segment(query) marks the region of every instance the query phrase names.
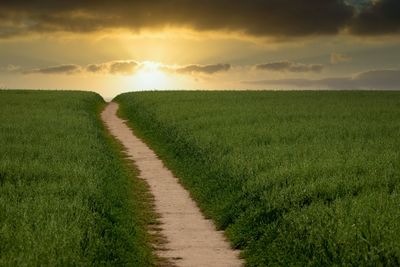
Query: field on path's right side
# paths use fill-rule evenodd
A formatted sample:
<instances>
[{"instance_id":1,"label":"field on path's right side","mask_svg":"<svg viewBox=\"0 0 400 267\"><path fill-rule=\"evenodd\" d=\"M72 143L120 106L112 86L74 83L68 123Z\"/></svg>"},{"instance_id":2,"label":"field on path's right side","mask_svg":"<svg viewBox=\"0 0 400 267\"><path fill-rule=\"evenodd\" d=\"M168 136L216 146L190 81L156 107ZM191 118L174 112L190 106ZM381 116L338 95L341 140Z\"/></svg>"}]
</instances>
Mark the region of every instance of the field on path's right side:
<instances>
[{"instance_id":1,"label":"field on path's right side","mask_svg":"<svg viewBox=\"0 0 400 267\"><path fill-rule=\"evenodd\" d=\"M332 265L374 266L378 264L395 266L400 264L400 126L400 93L394 92L142 92L119 95L116 100L120 105L122 116L128 118L136 133L143 137L178 176L206 214L214 220L220 229L224 229L234 246L243 249L243 254L249 266L261 266L270 264L323 266Z\"/></svg>"}]
</instances>

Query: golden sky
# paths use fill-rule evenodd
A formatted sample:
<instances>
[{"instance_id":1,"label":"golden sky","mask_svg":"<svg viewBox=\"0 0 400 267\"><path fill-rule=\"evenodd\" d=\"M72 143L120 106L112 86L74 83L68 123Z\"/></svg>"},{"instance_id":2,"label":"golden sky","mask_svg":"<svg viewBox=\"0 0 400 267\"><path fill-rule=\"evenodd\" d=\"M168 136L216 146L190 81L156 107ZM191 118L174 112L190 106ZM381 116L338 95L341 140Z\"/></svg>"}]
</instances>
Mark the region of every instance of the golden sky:
<instances>
[{"instance_id":1,"label":"golden sky","mask_svg":"<svg viewBox=\"0 0 400 267\"><path fill-rule=\"evenodd\" d=\"M184 89L188 90L199 89L213 90L240 89L398 89L400 84L400 0L249 0L245 1L217 0L161 0L133 1L119 0L109 1L101 0L37 1L4 0L0 6L0 88L70 89L93 90L108 98L127 91L156 89L161 90Z\"/></svg>"}]
</instances>

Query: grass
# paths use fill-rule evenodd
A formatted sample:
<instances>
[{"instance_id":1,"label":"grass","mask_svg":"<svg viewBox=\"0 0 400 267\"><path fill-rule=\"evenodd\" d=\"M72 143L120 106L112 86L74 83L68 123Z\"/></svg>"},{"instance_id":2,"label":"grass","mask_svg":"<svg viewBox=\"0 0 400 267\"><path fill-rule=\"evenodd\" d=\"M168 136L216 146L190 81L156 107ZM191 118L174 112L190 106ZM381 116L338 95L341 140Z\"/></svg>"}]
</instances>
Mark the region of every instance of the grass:
<instances>
[{"instance_id":1,"label":"grass","mask_svg":"<svg viewBox=\"0 0 400 267\"><path fill-rule=\"evenodd\" d=\"M122 265L127 266L152 266L155 260L149 245L150 238L146 232L146 228L151 219L149 206L146 186L136 178L131 166L127 165L120 151L120 147L107 134L99 118L100 111L104 105L103 99L97 94L85 92L23 91L0 91L0 266L63 266L67 265L80 266Z\"/></svg>"},{"instance_id":2,"label":"grass","mask_svg":"<svg viewBox=\"0 0 400 267\"><path fill-rule=\"evenodd\" d=\"M178 176L206 214L214 220L220 229L224 229L233 245L243 250L243 254L249 266L281 265L312 266L340 265L357 266L398 266L400 262L400 92L349 92L147 92L122 94L115 99L120 105L122 115L128 119L137 133L147 141Z\"/></svg>"}]
</instances>

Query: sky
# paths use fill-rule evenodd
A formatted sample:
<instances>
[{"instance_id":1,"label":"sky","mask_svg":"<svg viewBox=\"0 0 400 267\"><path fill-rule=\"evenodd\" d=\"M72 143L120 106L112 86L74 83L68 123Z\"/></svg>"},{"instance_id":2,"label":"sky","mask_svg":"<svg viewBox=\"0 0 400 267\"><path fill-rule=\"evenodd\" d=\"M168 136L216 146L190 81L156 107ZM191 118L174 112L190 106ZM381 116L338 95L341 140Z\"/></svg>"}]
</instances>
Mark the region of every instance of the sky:
<instances>
[{"instance_id":1,"label":"sky","mask_svg":"<svg viewBox=\"0 0 400 267\"><path fill-rule=\"evenodd\" d=\"M400 0L248 0L244 1L220 0L112 0L61 0L57 1L43 0L0 0L0 89L66 89L95 91L107 98L111 98L123 92L145 90L321 90L400 90Z\"/></svg>"}]
</instances>

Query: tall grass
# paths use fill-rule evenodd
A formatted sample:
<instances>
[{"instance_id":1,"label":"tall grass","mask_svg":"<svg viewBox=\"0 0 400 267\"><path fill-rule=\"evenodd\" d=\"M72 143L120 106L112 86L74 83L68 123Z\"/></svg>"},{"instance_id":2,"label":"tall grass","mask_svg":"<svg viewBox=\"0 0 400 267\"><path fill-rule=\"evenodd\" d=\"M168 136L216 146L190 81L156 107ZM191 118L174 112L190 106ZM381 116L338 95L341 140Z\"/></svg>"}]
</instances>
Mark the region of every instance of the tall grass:
<instances>
[{"instance_id":1,"label":"tall grass","mask_svg":"<svg viewBox=\"0 0 400 267\"><path fill-rule=\"evenodd\" d=\"M0 266L48 266L111 265L144 266L152 265L153 259L145 230L146 222L145 214L141 211L146 205L139 202L145 193L144 185L137 181L125 164L120 156L117 145L107 136L98 115L105 102L96 93L80 92L68 92L0 91Z\"/></svg>"},{"instance_id":2,"label":"tall grass","mask_svg":"<svg viewBox=\"0 0 400 267\"><path fill-rule=\"evenodd\" d=\"M241 248L249 266L280 265L316 266L335 265L370 266L382 265L395 266L400 264L400 93L396 92L144 92L122 94L115 99L121 106L121 114L127 118L138 134L145 138L181 179L207 215L215 220L219 228L224 229L234 246Z\"/></svg>"}]
</instances>

